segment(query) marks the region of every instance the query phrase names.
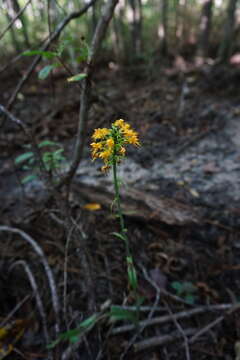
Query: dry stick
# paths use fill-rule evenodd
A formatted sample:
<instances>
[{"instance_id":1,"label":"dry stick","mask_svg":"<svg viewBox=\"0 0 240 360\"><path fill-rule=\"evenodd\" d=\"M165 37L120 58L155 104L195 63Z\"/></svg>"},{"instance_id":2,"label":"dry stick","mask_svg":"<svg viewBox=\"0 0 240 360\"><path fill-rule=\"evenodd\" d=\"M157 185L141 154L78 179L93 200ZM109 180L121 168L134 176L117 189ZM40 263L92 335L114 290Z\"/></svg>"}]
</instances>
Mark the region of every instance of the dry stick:
<instances>
[{"instance_id":1,"label":"dry stick","mask_svg":"<svg viewBox=\"0 0 240 360\"><path fill-rule=\"evenodd\" d=\"M20 17L27 7L31 2L33 0L28 0L28 1L23 8L19 10L19 11L16 15L3 31L0 35L0 40L2 39L5 34L12 26L19 17Z\"/></svg>"},{"instance_id":2,"label":"dry stick","mask_svg":"<svg viewBox=\"0 0 240 360\"><path fill-rule=\"evenodd\" d=\"M66 326L68 327L67 318L67 290L68 272L67 266L68 264L68 253L70 242L72 237L72 233L74 229L74 226L72 226L69 231L67 237L64 253L64 271L63 290L63 314Z\"/></svg>"},{"instance_id":3,"label":"dry stick","mask_svg":"<svg viewBox=\"0 0 240 360\"><path fill-rule=\"evenodd\" d=\"M60 186L64 184L69 184L75 173L82 158L85 139L85 134L87 126L89 105L89 101L91 92L91 78L93 75L95 62L96 62L98 53L107 29L109 23L113 15L118 0L108 0L108 1L103 11L103 13L97 25L91 45L90 50L87 67L86 68L86 76L83 80L82 86L82 90L80 98L80 106L77 137L74 151L73 160L68 173L61 181Z\"/></svg>"},{"instance_id":4,"label":"dry stick","mask_svg":"<svg viewBox=\"0 0 240 360\"><path fill-rule=\"evenodd\" d=\"M45 338L46 344L47 346L50 342L50 340L48 332L47 323L47 318L42 301L39 293L37 284L34 276L31 269L27 263L25 262L27 261L19 260L21 261L17 261L10 267L10 271L12 271L15 266L19 265L23 266L24 269L27 275L34 294L39 312L42 319L43 330ZM48 352L48 356L51 360L52 359L52 355L50 351Z\"/></svg>"},{"instance_id":5,"label":"dry stick","mask_svg":"<svg viewBox=\"0 0 240 360\"><path fill-rule=\"evenodd\" d=\"M191 344L196 341L199 337L200 336L206 332L208 332L210 329L218 324L223 321L226 315L229 315L236 311L240 309L240 305L236 303L237 304L232 305L232 307L223 315L222 315L216 319L212 322L207 325L199 331L191 338L189 340L189 344Z\"/></svg>"},{"instance_id":6,"label":"dry stick","mask_svg":"<svg viewBox=\"0 0 240 360\"><path fill-rule=\"evenodd\" d=\"M206 306L202 306L186 311L179 312L175 314L174 315L176 320L191 317L191 316L210 311L214 311L227 310L233 308L233 304L220 304L218 305ZM165 316L162 316L147 320L144 320L139 323L140 326L146 326L146 327L160 324L165 323L172 320L172 316L168 315L163 315ZM131 325L124 325L116 328L112 330L111 334L116 335L131 331L135 329L135 325L129 324Z\"/></svg>"},{"instance_id":7,"label":"dry stick","mask_svg":"<svg viewBox=\"0 0 240 360\"><path fill-rule=\"evenodd\" d=\"M78 11L73 12L64 18L56 28L56 29L51 35L44 43L41 47L39 51L43 51L47 50L51 43L58 38L64 28L67 26L70 21L83 15L97 0L92 0L80 10ZM37 65L39 63L41 59L41 55L37 55L34 59L33 61L26 72L20 80L7 104L7 108L10 109L14 103L16 99L17 95L22 88L26 81L27 81Z\"/></svg>"},{"instance_id":8,"label":"dry stick","mask_svg":"<svg viewBox=\"0 0 240 360\"><path fill-rule=\"evenodd\" d=\"M160 298L161 289L157 285L148 275L146 269L141 265L139 265L141 268L145 278L154 288L156 291L156 295L154 303L152 308L148 316L148 320L150 320L152 317L159 302ZM124 352L121 356L120 360L124 359L125 356L129 350L135 342L138 337L144 330L146 326L146 324L142 326L140 326L140 327L136 334L130 340L127 347Z\"/></svg>"},{"instance_id":9,"label":"dry stick","mask_svg":"<svg viewBox=\"0 0 240 360\"><path fill-rule=\"evenodd\" d=\"M54 277L51 269L48 263L45 255L43 251L36 241L25 232L17 228L10 227L8 226L0 225L0 231L14 233L20 235L23 239L29 243L40 258L41 261L45 270L46 274L48 280L51 293L53 308L55 313L56 319L56 335L58 335L60 328L60 319L59 315L60 311L60 304L57 292L57 289Z\"/></svg>"},{"instance_id":10,"label":"dry stick","mask_svg":"<svg viewBox=\"0 0 240 360\"><path fill-rule=\"evenodd\" d=\"M190 355L189 344L188 337L187 339L186 333L176 319L175 316L170 308L166 302L164 300L165 305L167 308L169 312L169 313L172 317L172 319L177 328L182 336L184 340L185 350L186 356L186 360L190 360L191 359Z\"/></svg>"},{"instance_id":11,"label":"dry stick","mask_svg":"<svg viewBox=\"0 0 240 360\"><path fill-rule=\"evenodd\" d=\"M134 348L135 352L139 352L153 347L165 345L165 344L173 342L181 338L182 336L183 335L178 333L180 332L174 332L173 334L153 337L142 341L134 345ZM191 335L195 333L196 331L196 329L187 329L185 333L185 335Z\"/></svg>"},{"instance_id":12,"label":"dry stick","mask_svg":"<svg viewBox=\"0 0 240 360\"><path fill-rule=\"evenodd\" d=\"M3 328L9 321L13 316L21 307L30 297L30 295L26 295L13 309L7 316L0 324L0 328Z\"/></svg>"}]
</instances>

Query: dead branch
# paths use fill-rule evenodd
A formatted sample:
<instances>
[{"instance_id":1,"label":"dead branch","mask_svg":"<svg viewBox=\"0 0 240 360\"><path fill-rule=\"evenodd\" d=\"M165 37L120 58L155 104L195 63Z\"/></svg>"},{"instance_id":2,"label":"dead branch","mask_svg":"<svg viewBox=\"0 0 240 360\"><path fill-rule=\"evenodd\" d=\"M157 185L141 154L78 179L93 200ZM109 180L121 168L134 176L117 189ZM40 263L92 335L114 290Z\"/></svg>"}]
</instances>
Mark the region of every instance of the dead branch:
<instances>
[{"instance_id":1,"label":"dead branch","mask_svg":"<svg viewBox=\"0 0 240 360\"><path fill-rule=\"evenodd\" d=\"M186 334L187 331L184 331L181 325L180 325L172 311L166 302L164 302L167 309L168 309L170 316L172 316L172 320L174 323L179 332L182 336L184 341L185 351L186 356L186 360L191 360L189 346L189 341Z\"/></svg>"},{"instance_id":2,"label":"dead branch","mask_svg":"<svg viewBox=\"0 0 240 360\"><path fill-rule=\"evenodd\" d=\"M17 228L10 227L8 226L0 225L0 232L8 232L16 234L23 238L28 244L30 244L39 257L45 270L46 275L48 280L51 293L53 308L55 313L56 321L56 335L58 335L60 328L60 316L59 318L60 310L60 304L57 292L57 289L53 273L49 265L45 255L43 251L36 241L25 232Z\"/></svg>"},{"instance_id":3,"label":"dead branch","mask_svg":"<svg viewBox=\"0 0 240 360\"><path fill-rule=\"evenodd\" d=\"M233 306L232 304L218 304L220 305L205 306L201 306L194 309L189 310L180 312L174 314L176 320L186 318L192 317L192 316L207 312L219 311L228 310L234 307ZM150 319L144 320L139 323L139 326L146 326L146 327L160 324L165 323L172 320L172 315L163 315L165 316L156 317L152 319ZM131 324L127 325L119 326L111 331L111 335L116 335L134 330L135 326Z\"/></svg>"},{"instance_id":4,"label":"dead branch","mask_svg":"<svg viewBox=\"0 0 240 360\"><path fill-rule=\"evenodd\" d=\"M97 0L92 0L87 4L80 10L79 11L75 11L70 14L63 19L56 28L56 29L51 35L43 44L40 48L39 50L43 51L47 50L52 42L58 38L63 30L68 24L71 20L75 19L83 15ZM10 109L14 103L16 99L17 95L31 75L37 65L40 61L41 59L41 55L37 55L19 82L7 104L7 108Z\"/></svg>"},{"instance_id":5,"label":"dead branch","mask_svg":"<svg viewBox=\"0 0 240 360\"><path fill-rule=\"evenodd\" d=\"M7 316L8 317L5 317L3 321L0 322L0 328L3 328L10 320L13 316L22 306L30 297L30 295L26 295L11 311Z\"/></svg>"},{"instance_id":6,"label":"dead branch","mask_svg":"<svg viewBox=\"0 0 240 360\"><path fill-rule=\"evenodd\" d=\"M134 345L134 350L135 352L139 352L144 350L158 346L161 346L175 341L181 338L182 336L183 335L178 332L173 332L173 333L169 335L157 336L144 340ZM185 335L191 335L195 333L196 331L196 329L188 329L185 331Z\"/></svg>"}]
</instances>

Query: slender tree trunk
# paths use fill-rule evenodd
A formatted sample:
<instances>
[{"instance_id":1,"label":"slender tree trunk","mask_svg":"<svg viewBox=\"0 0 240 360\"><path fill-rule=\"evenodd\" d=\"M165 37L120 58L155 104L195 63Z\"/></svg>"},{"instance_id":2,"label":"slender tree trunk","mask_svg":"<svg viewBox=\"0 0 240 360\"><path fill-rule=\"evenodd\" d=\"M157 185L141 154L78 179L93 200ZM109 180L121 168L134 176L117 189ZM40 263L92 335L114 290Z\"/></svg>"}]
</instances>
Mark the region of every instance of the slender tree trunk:
<instances>
[{"instance_id":1,"label":"slender tree trunk","mask_svg":"<svg viewBox=\"0 0 240 360\"><path fill-rule=\"evenodd\" d=\"M19 53L21 51L21 47L19 43L16 35L14 26L10 27L10 35L12 40L12 44L16 52ZM6 16L8 24L9 23L13 20L12 19L7 12Z\"/></svg>"},{"instance_id":2,"label":"slender tree trunk","mask_svg":"<svg viewBox=\"0 0 240 360\"><path fill-rule=\"evenodd\" d=\"M174 9L175 17L174 30L175 44L176 48L178 48L179 42L179 0L174 0Z\"/></svg>"},{"instance_id":3,"label":"slender tree trunk","mask_svg":"<svg viewBox=\"0 0 240 360\"><path fill-rule=\"evenodd\" d=\"M229 0L227 11L227 17L225 23L224 33L222 42L219 49L219 55L218 53L219 62L223 63L228 61L231 55L234 37L235 17L236 6L238 1L239 0Z\"/></svg>"},{"instance_id":4,"label":"slender tree trunk","mask_svg":"<svg viewBox=\"0 0 240 360\"><path fill-rule=\"evenodd\" d=\"M161 36L161 41L160 50L162 55L166 56L168 52L168 1L170 0L161 0L161 17L162 19L160 27L160 31L161 31L159 35Z\"/></svg>"},{"instance_id":5,"label":"slender tree trunk","mask_svg":"<svg viewBox=\"0 0 240 360\"><path fill-rule=\"evenodd\" d=\"M208 55L209 39L211 30L212 18L212 11L214 3L214 1L212 0L205 0L203 4L200 22L200 32L198 44L197 55L201 57L207 57Z\"/></svg>"},{"instance_id":6,"label":"slender tree trunk","mask_svg":"<svg viewBox=\"0 0 240 360\"><path fill-rule=\"evenodd\" d=\"M132 54L135 58L140 56L142 51L142 4L141 0L129 0L130 5L132 12L132 46L133 54Z\"/></svg>"}]
</instances>

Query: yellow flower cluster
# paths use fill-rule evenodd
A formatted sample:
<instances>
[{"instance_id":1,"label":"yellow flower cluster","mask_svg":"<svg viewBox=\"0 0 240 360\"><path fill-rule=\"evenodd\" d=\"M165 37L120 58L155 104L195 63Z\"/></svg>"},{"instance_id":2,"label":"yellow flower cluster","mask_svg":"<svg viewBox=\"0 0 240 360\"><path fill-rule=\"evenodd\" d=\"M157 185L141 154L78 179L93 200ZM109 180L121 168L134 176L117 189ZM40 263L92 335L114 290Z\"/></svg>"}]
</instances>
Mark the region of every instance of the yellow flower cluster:
<instances>
[{"instance_id":1,"label":"yellow flower cluster","mask_svg":"<svg viewBox=\"0 0 240 360\"><path fill-rule=\"evenodd\" d=\"M103 160L105 165L102 167L102 171L108 170L113 163L113 161L120 161L123 156L124 158L126 151L125 147L128 143L136 146L140 145L137 132L134 131L129 124L122 119L120 119L115 121L110 129L104 128L99 128L94 130L92 137L94 142L90 144L92 148L92 156L93 160L99 158Z\"/></svg>"}]
</instances>

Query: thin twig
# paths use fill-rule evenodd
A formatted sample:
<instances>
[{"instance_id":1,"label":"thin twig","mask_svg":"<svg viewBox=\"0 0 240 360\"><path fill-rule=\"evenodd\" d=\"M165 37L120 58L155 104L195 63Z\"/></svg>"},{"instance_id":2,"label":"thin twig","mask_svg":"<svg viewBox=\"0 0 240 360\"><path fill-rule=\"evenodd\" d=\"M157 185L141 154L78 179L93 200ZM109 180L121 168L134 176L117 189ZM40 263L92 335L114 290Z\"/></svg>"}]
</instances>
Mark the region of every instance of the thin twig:
<instances>
[{"instance_id":1,"label":"thin twig","mask_svg":"<svg viewBox=\"0 0 240 360\"><path fill-rule=\"evenodd\" d=\"M192 317L192 316L207 312L226 310L230 309L234 306L231 304L218 304L220 305L202 306L190 310L179 312L175 314L174 314L176 319L180 319ZM163 315L165 316L156 317L152 319L146 320L141 321L139 324L141 326L146 326L146 327L165 323L172 320L172 317L168 315ZM115 335L131 331L135 329L135 326L131 324L127 325L120 326L112 330L111 335Z\"/></svg>"},{"instance_id":2,"label":"thin twig","mask_svg":"<svg viewBox=\"0 0 240 360\"><path fill-rule=\"evenodd\" d=\"M0 231L13 233L17 234L23 238L27 243L31 245L34 250L40 258L41 261L45 270L46 275L48 280L51 293L52 301L52 303L56 318L56 334L57 336L60 330L60 304L57 292L57 289L53 273L49 265L45 255L43 251L36 241L25 232L17 228L10 227L8 226L0 225Z\"/></svg>"},{"instance_id":3,"label":"thin twig","mask_svg":"<svg viewBox=\"0 0 240 360\"><path fill-rule=\"evenodd\" d=\"M157 336L146 339L134 345L134 350L135 352L139 352L153 347L160 346L173 342L177 340L183 336L177 332L173 332L173 333L169 335ZM187 335L191 335L195 333L196 331L196 329L187 329L185 333Z\"/></svg>"},{"instance_id":4,"label":"thin twig","mask_svg":"<svg viewBox=\"0 0 240 360\"><path fill-rule=\"evenodd\" d=\"M189 343L188 339L186 335L186 330L185 332L179 323L176 318L172 311L166 302L164 300L165 305L167 308L169 312L172 317L172 319L177 328L182 336L184 340L185 349L186 359L186 360L190 360L191 358L190 356Z\"/></svg>"},{"instance_id":5,"label":"thin twig","mask_svg":"<svg viewBox=\"0 0 240 360\"><path fill-rule=\"evenodd\" d=\"M47 346L50 342L50 338L48 332L47 322L47 318L38 288L35 278L30 267L26 262L27 261L20 260L18 261L17 261L10 267L9 271L11 272L15 266L19 265L23 266L24 269L27 275L35 297L38 310L42 320L43 330L45 338L46 344ZM52 354L49 350L48 356L52 359Z\"/></svg>"},{"instance_id":6,"label":"thin twig","mask_svg":"<svg viewBox=\"0 0 240 360\"><path fill-rule=\"evenodd\" d=\"M13 309L7 316L0 324L0 328L3 328L10 320L13 316L21 307L30 297L30 295L26 295Z\"/></svg>"},{"instance_id":7,"label":"thin twig","mask_svg":"<svg viewBox=\"0 0 240 360\"><path fill-rule=\"evenodd\" d=\"M157 285L148 275L146 270L143 266L139 264L139 265L141 268L145 278L154 288L156 290L156 294L154 303L150 312L148 316L148 320L152 319L153 315L158 304L160 300L160 296L161 290ZM125 357L127 353L134 344L138 337L144 330L146 326L146 324L142 325L144 326L140 326L140 327L136 334L130 340L127 347L124 352L121 356L121 360Z\"/></svg>"}]
</instances>

